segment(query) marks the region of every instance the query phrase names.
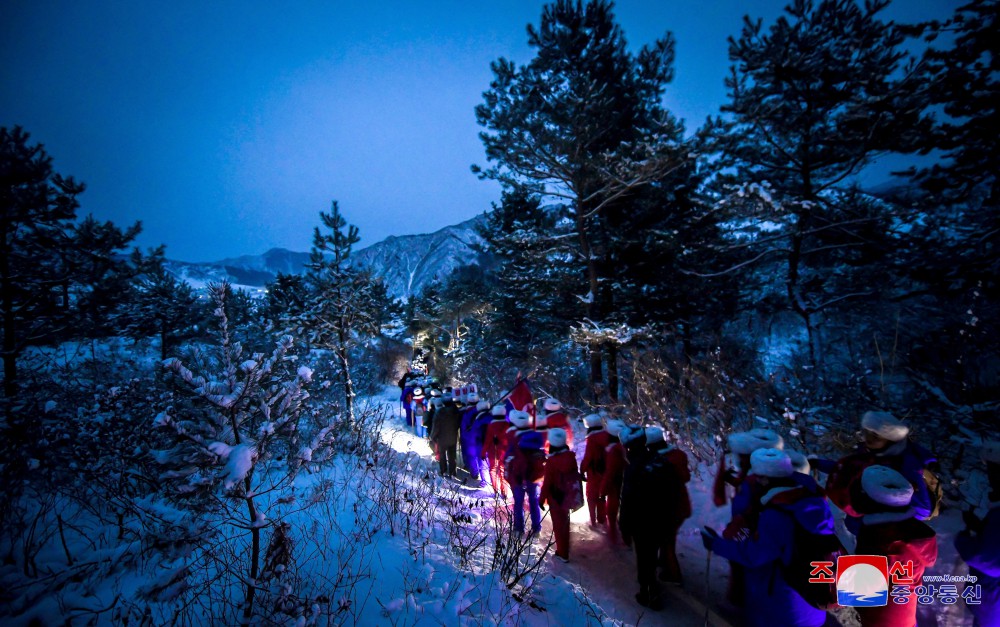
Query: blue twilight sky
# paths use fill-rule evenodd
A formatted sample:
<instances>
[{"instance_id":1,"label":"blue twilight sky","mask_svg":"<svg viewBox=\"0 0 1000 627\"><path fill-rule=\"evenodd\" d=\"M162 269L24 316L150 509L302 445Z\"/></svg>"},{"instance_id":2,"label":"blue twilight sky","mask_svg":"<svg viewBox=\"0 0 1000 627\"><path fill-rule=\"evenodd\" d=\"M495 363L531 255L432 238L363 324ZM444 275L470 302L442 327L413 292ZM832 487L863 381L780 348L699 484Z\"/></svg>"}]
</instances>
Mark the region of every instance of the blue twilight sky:
<instances>
[{"instance_id":1,"label":"blue twilight sky","mask_svg":"<svg viewBox=\"0 0 1000 627\"><path fill-rule=\"evenodd\" d=\"M524 64L532 57L524 27L541 17L542 0L442 1L294 1L0 0L0 126L22 125L53 156L56 170L86 183L81 212L124 225L141 219L140 246L166 245L169 258L203 262L280 247L308 251L318 216L336 198L348 221L359 226L364 246L390 235L430 232L480 214L500 197L496 184L478 180L470 171L471 163L486 163L473 111L491 80L490 61L502 56ZM738 34L745 12L772 22L786 0L620 0L615 11L630 44L636 49L672 30L677 40L676 78L665 95L667 105L693 129L722 104L728 63L726 36ZM959 0L897 0L888 17L907 20L947 17Z\"/></svg>"}]
</instances>

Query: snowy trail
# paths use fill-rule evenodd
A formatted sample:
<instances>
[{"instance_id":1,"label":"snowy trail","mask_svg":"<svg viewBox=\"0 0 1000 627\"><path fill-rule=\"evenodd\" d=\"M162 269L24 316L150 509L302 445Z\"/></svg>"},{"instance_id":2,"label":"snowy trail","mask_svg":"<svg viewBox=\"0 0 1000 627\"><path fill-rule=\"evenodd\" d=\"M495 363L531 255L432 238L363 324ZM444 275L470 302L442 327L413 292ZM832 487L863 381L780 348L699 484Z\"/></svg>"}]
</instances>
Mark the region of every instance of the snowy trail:
<instances>
[{"instance_id":1,"label":"snowy trail","mask_svg":"<svg viewBox=\"0 0 1000 627\"><path fill-rule=\"evenodd\" d=\"M621 545L611 545L604 531L590 528L588 511L585 506L571 516L570 563L564 563L553 558L547 559L537 588L540 603L545 606L549 600L548 593L558 586L546 585L565 582L582 590L606 617L627 625L702 626L706 624L705 606L696 591L670 586L663 587L663 609L652 611L639 605L634 596L638 589L634 554L631 549ZM414 436L406 426L398 402L392 400L391 389L386 392L385 401L395 419L384 424L384 438L395 451L417 453L430 473L436 472L436 465L428 441ZM696 525L689 521L682 529L678 542L678 552L688 585L704 587L705 564ZM728 569L723 560L715 559L712 564L714 582L710 593L717 596L724 590ZM537 616L536 624L565 625L565 618L557 611L549 611ZM543 512L542 530L537 543L542 546L551 540L551 522ZM727 627L732 624L716 612L710 609L708 625ZM488 492L464 488L460 488L467 496L487 498ZM576 433L576 442L582 446L584 433ZM576 454L582 459L582 448ZM696 551L692 543L697 543Z\"/></svg>"},{"instance_id":2,"label":"snowy trail","mask_svg":"<svg viewBox=\"0 0 1000 627\"><path fill-rule=\"evenodd\" d=\"M711 561L711 575L706 588L706 554L701 544L699 530L704 524L721 531L729 517L729 506L715 507L710 492L715 469L714 464L701 464L692 469L693 479L688 485L694 513L680 529L677 544L678 555L685 581L684 588L664 586L664 609L655 612L639 606L634 597L637 590L635 558L632 550L620 545L611 546L603 530L591 529L586 506L571 516L571 546L569 564L547 558L539 589L542 603L549 603L553 611L540 614L531 624L561 625L559 608L564 599L554 598L566 592L554 590L570 585L582 590L608 617L625 624L658 625L705 625L705 605L709 607L709 624L721 627L741 624L741 617L732 609L722 605L729 576L729 563L716 556ZM968 570L954 549L954 535L964 527L959 507L950 507L930 523L938 535L939 558L926 574L964 575ZM398 401L393 400L393 391L387 388L385 396L378 400L388 405L395 420L387 422L383 436L396 451L415 453L431 474L436 476L437 466L427 441L416 437L405 427ZM963 627L971 624L971 619L963 604L920 606L918 625L941 627ZM582 459L585 433L580 425L574 424L575 448L578 460ZM465 497L490 499L488 492L456 487L456 493ZM545 515L538 545L551 541L551 523ZM847 627L857 624L850 610L837 611L837 618Z\"/></svg>"}]
</instances>

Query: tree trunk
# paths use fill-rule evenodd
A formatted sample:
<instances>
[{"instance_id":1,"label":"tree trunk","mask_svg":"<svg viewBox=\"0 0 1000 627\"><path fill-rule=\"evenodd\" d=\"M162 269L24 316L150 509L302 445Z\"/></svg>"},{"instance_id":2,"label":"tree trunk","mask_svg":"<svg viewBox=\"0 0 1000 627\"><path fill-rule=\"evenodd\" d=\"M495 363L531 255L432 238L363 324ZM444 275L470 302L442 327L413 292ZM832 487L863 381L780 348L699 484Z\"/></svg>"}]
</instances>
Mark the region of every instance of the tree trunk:
<instances>
[{"instance_id":1,"label":"tree trunk","mask_svg":"<svg viewBox=\"0 0 1000 627\"><path fill-rule=\"evenodd\" d=\"M590 375L591 391L594 403L601 403L601 390L603 377L602 366L602 356L599 347L592 347L589 352L590 368Z\"/></svg>"},{"instance_id":2,"label":"tree trunk","mask_svg":"<svg viewBox=\"0 0 1000 627\"><path fill-rule=\"evenodd\" d=\"M354 416L353 405L354 391L349 369L349 360L346 335L343 322L338 330L338 342L337 353L341 363L342 375L345 392L345 407L348 418L353 422Z\"/></svg>"},{"instance_id":3,"label":"tree trunk","mask_svg":"<svg viewBox=\"0 0 1000 627\"><path fill-rule=\"evenodd\" d=\"M578 205L577 227L580 250L586 264L586 273L589 290L585 311L585 315L588 320L596 323L600 323L599 296L599 274L594 252L588 237L586 221L582 216L586 214L586 207ZM594 403L600 402L601 390L603 386L601 347L593 347L590 352L590 382Z\"/></svg>"},{"instance_id":4,"label":"tree trunk","mask_svg":"<svg viewBox=\"0 0 1000 627\"><path fill-rule=\"evenodd\" d=\"M2 356L4 364L4 393L7 398L13 398L17 392L17 368L16 361L17 357L16 316L14 312L13 289L9 276L6 256L3 255L0 270L3 277L2 289L3 317L3 337Z\"/></svg>"},{"instance_id":5,"label":"tree trunk","mask_svg":"<svg viewBox=\"0 0 1000 627\"><path fill-rule=\"evenodd\" d=\"M619 390L618 355L618 346L611 342L607 347L608 392L608 396L613 403L619 401Z\"/></svg>"},{"instance_id":6,"label":"tree trunk","mask_svg":"<svg viewBox=\"0 0 1000 627\"><path fill-rule=\"evenodd\" d=\"M243 624L249 624L252 617L256 586L259 570L259 565L261 542L261 528L257 524L257 512L253 498L248 496L246 500L250 522L251 544L251 560L249 578L247 582L243 615ZM252 493L252 469L245 478L244 483L247 495Z\"/></svg>"}]
</instances>

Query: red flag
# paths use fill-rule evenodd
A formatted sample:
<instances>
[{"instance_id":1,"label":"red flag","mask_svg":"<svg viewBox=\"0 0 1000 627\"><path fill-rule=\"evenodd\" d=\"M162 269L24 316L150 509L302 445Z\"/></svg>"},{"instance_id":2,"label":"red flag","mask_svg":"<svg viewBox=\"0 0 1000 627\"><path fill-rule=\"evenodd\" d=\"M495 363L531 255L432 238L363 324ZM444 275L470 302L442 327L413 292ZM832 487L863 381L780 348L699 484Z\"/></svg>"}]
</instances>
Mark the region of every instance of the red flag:
<instances>
[{"instance_id":1,"label":"red flag","mask_svg":"<svg viewBox=\"0 0 1000 627\"><path fill-rule=\"evenodd\" d=\"M528 411L534 418L535 412L530 386L527 379L520 379L507 395L505 399L505 403L507 407L508 413L512 410Z\"/></svg>"}]
</instances>

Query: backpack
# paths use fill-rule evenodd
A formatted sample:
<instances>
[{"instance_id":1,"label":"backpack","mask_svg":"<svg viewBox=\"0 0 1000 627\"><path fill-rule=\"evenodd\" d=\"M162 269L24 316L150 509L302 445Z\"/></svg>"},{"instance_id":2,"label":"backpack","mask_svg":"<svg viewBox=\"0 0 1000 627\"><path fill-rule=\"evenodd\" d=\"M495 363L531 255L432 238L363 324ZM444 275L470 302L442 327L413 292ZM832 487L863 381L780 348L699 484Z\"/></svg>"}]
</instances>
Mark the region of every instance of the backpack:
<instances>
[{"instance_id":1,"label":"backpack","mask_svg":"<svg viewBox=\"0 0 1000 627\"><path fill-rule=\"evenodd\" d=\"M835 534L814 534L804 528L790 511L779 508L793 519L793 545L792 556L787 565L778 561L784 581L812 606L821 610L827 610L837 605L836 583L808 583L813 569L812 562L821 561L832 562L835 568L839 555L848 554Z\"/></svg>"},{"instance_id":2,"label":"backpack","mask_svg":"<svg viewBox=\"0 0 1000 627\"><path fill-rule=\"evenodd\" d=\"M931 510L926 519L927 521L936 517L940 514L941 504L943 497L944 485L937 474L925 466L923 469L923 478L928 490L931 501Z\"/></svg>"},{"instance_id":3,"label":"backpack","mask_svg":"<svg viewBox=\"0 0 1000 627\"><path fill-rule=\"evenodd\" d=\"M525 483L534 483L540 481L544 473L545 455L541 450L523 448L515 446L513 450L508 456L505 466L505 471L511 485L521 485Z\"/></svg>"},{"instance_id":4,"label":"backpack","mask_svg":"<svg viewBox=\"0 0 1000 627\"><path fill-rule=\"evenodd\" d=\"M567 507L570 512L575 512L581 508L584 504L584 491L582 481L582 476L577 470L562 479L562 489L564 496L561 504Z\"/></svg>"}]
</instances>

